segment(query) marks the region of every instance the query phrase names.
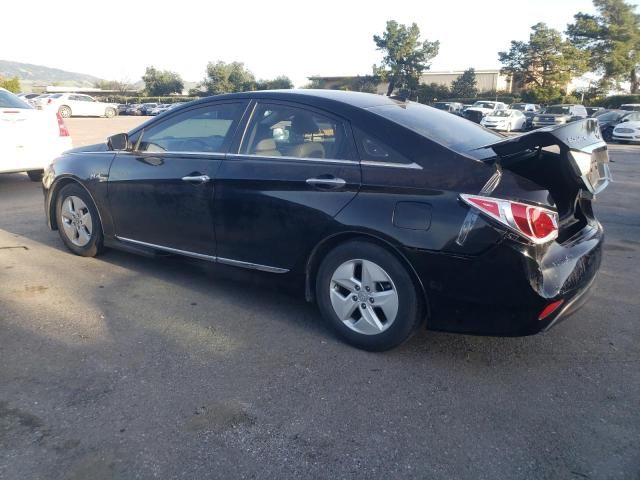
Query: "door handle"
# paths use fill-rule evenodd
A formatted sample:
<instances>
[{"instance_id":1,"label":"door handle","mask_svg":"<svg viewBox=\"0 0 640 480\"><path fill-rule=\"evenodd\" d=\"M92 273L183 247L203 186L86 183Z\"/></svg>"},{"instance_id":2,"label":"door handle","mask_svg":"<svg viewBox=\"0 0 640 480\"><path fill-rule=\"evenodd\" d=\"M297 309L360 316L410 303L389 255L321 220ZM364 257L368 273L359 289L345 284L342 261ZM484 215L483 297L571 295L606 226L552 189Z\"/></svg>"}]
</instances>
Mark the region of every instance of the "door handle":
<instances>
[{"instance_id":1,"label":"door handle","mask_svg":"<svg viewBox=\"0 0 640 480\"><path fill-rule=\"evenodd\" d=\"M332 189L343 188L346 184L346 180L339 178L310 178L306 180L307 184L317 187L323 187Z\"/></svg>"},{"instance_id":2,"label":"door handle","mask_svg":"<svg viewBox=\"0 0 640 480\"><path fill-rule=\"evenodd\" d=\"M206 175L199 175L197 176L188 176L182 177L182 181L193 183L200 183L198 184L206 183L210 181L210 177Z\"/></svg>"}]
</instances>

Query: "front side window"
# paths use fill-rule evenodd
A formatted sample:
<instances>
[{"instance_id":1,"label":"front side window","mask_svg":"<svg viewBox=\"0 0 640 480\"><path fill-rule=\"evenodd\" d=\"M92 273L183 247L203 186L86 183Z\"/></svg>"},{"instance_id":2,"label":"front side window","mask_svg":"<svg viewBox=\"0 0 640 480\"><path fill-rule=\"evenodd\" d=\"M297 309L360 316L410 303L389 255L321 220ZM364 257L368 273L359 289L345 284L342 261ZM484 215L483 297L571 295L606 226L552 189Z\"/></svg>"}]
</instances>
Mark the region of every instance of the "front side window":
<instances>
[{"instance_id":1,"label":"front side window","mask_svg":"<svg viewBox=\"0 0 640 480\"><path fill-rule=\"evenodd\" d=\"M189 110L174 116L155 126L148 127L142 134L138 149L139 151L154 152L178 152L225 153L232 136L244 110L244 103L227 103ZM135 138L132 143L138 143Z\"/></svg>"},{"instance_id":2,"label":"front side window","mask_svg":"<svg viewBox=\"0 0 640 480\"><path fill-rule=\"evenodd\" d=\"M256 108L247 129L247 133L242 152L246 154L266 156L280 156L300 158L337 159L349 159L348 146L344 127L342 122L303 108L279 104L260 103Z\"/></svg>"}]
</instances>

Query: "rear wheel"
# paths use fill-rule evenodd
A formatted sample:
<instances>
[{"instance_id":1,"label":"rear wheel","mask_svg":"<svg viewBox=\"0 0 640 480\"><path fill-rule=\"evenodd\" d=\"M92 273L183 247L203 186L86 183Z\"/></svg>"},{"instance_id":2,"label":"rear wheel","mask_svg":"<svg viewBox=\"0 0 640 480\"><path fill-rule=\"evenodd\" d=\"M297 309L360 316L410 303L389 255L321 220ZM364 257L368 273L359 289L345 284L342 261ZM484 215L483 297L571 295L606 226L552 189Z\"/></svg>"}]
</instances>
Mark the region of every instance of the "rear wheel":
<instances>
[{"instance_id":1,"label":"rear wheel","mask_svg":"<svg viewBox=\"0 0 640 480\"><path fill-rule=\"evenodd\" d=\"M70 251L81 256L92 257L98 255L103 249L103 237L102 228L97 210L90 196L83 188L76 184L70 184L63 187L57 196L56 207L56 218L60 237Z\"/></svg>"},{"instance_id":2,"label":"rear wheel","mask_svg":"<svg viewBox=\"0 0 640 480\"><path fill-rule=\"evenodd\" d=\"M398 346L409 338L422 323L424 316L423 298L406 268L395 256L383 248L367 241L351 241L337 247L326 256L318 271L316 286L316 297L322 315L335 331L347 342L359 348L372 351L383 351Z\"/></svg>"},{"instance_id":3,"label":"rear wheel","mask_svg":"<svg viewBox=\"0 0 640 480\"><path fill-rule=\"evenodd\" d=\"M27 171L27 174L30 180L34 182L38 182L42 180L43 176L43 170L30 170L32 171Z\"/></svg>"},{"instance_id":4,"label":"rear wheel","mask_svg":"<svg viewBox=\"0 0 640 480\"><path fill-rule=\"evenodd\" d=\"M59 108L58 112L62 118L67 118L71 117L72 113L71 108L65 105Z\"/></svg>"},{"instance_id":5,"label":"rear wheel","mask_svg":"<svg viewBox=\"0 0 640 480\"><path fill-rule=\"evenodd\" d=\"M105 117L107 118L111 118L115 116L116 116L116 112L114 108L107 108L105 111Z\"/></svg>"}]
</instances>

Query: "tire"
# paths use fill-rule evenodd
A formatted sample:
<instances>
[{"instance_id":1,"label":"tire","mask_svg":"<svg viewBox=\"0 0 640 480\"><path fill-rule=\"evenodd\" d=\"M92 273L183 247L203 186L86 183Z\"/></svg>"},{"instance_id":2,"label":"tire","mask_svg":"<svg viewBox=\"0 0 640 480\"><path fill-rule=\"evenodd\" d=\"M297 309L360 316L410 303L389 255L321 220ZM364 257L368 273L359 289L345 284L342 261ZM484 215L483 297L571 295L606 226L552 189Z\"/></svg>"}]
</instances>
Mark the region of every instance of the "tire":
<instances>
[{"instance_id":1,"label":"tire","mask_svg":"<svg viewBox=\"0 0 640 480\"><path fill-rule=\"evenodd\" d=\"M68 118L72 116L72 113L71 108L65 105L64 105L59 108L58 112L62 118Z\"/></svg>"},{"instance_id":2,"label":"tire","mask_svg":"<svg viewBox=\"0 0 640 480\"><path fill-rule=\"evenodd\" d=\"M511 128L511 123L509 123L507 124L507 128L506 130L508 133L511 132L512 126Z\"/></svg>"},{"instance_id":3,"label":"tire","mask_svg":"<svg viewBox=\"0 0 640 480\"><path fill-rule=\"evenodd\" d=\"M77 255L87 257L93 257L104 251L102 226L97 210L89 194L78 184L68 184L61 189L57 196L56 203L56 219L60 237L68 249Z\"/></svg>"},{"instance_id":4,"label":"tire","mask_svg":"<svg viewBox=\"0 0 640 480\"><path fill-rule=\"evenodd\" d=\"M105 117L108 118L112 118L116 116L117 112L112 108L107 108L105 111Z\"/></svg>"},{"instance_id":5,"label":"tire","mask_svg":"<svg viewBox=\"0 0 640 480\"><path fill-rule=\"evenodd\" d=\"M391 253L378 245L365 241L359 240L348 242L338 246L326 256L319 268L316 279L316 298L321 313L325 320L344 341L360 349L371 351L385 351L400 345L412 336L423 322L425 309L423 296L406 267ZM367 282L367 276L373 280Z\"/></svg>"},{"instance_id":6,"label":"tire","mask_svg":"<svg viewBox=\"0 0 640 480\"><path fill-rule=\"evenodd\" d=\"M30 170L32 171L27 171L27 174L30 180L34 182L38 182L42 181L44 171L42 170Z\"/></svg>"}]
</instances>

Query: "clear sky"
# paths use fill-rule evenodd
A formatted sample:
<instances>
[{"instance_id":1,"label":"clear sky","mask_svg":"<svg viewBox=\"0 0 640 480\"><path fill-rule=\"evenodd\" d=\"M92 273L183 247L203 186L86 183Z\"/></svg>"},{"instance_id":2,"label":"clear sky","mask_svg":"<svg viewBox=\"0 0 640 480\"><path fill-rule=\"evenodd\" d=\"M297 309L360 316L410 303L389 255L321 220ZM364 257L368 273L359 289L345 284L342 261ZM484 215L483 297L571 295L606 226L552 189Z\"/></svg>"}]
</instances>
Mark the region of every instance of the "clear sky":
<instances>
[{"instance_id":1,"label":"clear sky","mask_svg":"<svg viewBox=\"0 0 640 480\"><path fill-rule=\"evenodd\" d=\"M377 0L360 1L334 0L298 2L244 0L223 2L184 0L167 2L142 0L65 1L31 0L27 2L11 1L0 7L0 59L38 64L89 74L108 79L138 81L148 65L176 71L187 81L201 81L208 60L241 61L260 78L271 78L281 74L289 76L298 87L307 83L306 77L313 75L345 75L368 74L381 57L372 40L372 35L383 31L387 20L394 19L402 23L417 22L424 38L440 41L440 53L433 61L432 70L499 68L497 51L509 49L511 39L526 40L533 24L541 21L563 31L577 11L594 12L591 0L441 0L437 1Z\"/></svg>"}]
</instances>

